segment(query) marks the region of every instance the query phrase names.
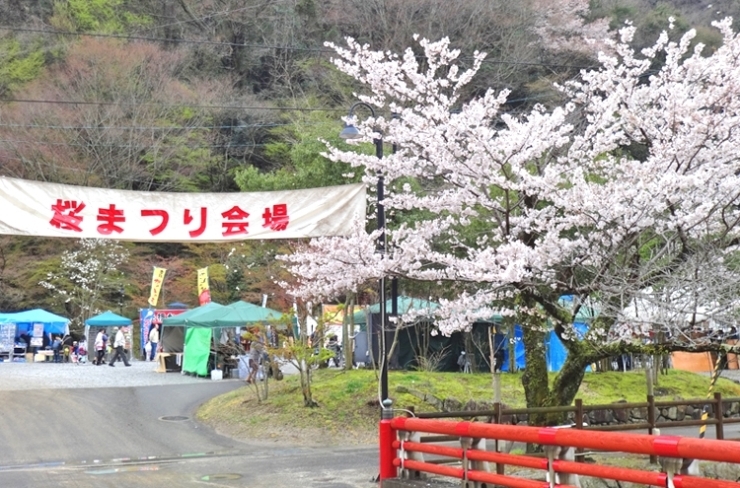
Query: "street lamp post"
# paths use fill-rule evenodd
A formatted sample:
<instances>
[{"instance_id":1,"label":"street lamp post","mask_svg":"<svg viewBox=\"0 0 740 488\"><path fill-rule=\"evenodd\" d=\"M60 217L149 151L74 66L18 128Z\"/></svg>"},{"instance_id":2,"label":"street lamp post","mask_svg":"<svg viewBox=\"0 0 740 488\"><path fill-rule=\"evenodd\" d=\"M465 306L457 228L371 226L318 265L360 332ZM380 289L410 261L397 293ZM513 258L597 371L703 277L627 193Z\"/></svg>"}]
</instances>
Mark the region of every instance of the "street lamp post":
<instances>
[{"instance_id":1,"label":"street lamp post","mask_svg":"<svg viewBox=\"0 0 740 488\"><path fill-rule=\"evenodd\" d=\"M380 338L380 358L381 414L386 407L385 402L388 398L388 363L385 332L386 328L386 301L385 278L384 273L380 278L379 291L381 331ZM378 238L376 248L381 255L385 255L385 214L383 202L384 196L384 176L378 171L377 190L377 203L376 207L377 227L381 232ZM346 123L340 134L341 139L356 139L362 136L352 123ZM364 102L356 102L350 108L348 118L352 117L356 108L360 106L367 108L371 113L372 117L375 118L375 112L372 106ZM376 158L383 159L383 142L381 138L374 138L373 142L376 149Z\"/></svg>"}]
</instances>

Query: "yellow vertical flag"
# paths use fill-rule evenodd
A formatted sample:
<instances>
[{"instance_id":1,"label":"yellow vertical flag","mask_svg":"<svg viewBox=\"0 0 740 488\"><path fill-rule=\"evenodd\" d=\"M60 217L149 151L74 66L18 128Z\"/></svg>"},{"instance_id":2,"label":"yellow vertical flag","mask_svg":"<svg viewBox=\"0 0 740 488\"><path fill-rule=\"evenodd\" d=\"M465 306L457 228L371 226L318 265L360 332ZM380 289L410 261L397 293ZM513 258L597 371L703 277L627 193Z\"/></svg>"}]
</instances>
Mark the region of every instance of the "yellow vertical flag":
<instances>
[{"instance_id":1,"label":"yellow vertical flag","mask_svg":"<svg viewBox=\"0 0 740 488\"><path fill-rule=\"evenodd\" d=\"M209 283L208 272L208 268L197 269L197 289L199 300L199 305L203 305L208 303L211 301Z\"/></svg>"},{"instance_id":2,"label":"yellow vertical flag","mask_svg":"<svg viewBox=\"0 0 740 488\"><path fill-rule=\"evenodd\" d=\"M148 300L149 306L155 307L159 298L159 295L163 285L165 274L167 270L164 268L154 267L150 296Z\"/></svg>"}]
</instances>

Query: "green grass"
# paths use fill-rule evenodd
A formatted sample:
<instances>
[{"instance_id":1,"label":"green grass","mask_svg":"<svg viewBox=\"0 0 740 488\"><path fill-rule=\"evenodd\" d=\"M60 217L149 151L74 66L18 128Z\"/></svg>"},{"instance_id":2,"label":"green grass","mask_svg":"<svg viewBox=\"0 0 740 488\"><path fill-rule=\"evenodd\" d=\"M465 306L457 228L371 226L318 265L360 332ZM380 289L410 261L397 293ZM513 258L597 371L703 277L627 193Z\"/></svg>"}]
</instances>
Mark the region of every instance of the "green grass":
<instances>
[{"instance_id":1,"label":"green grass","mask_svg":"<svg viewBox=\"0 0 740 488\"><path fill-rule=\"evenodd\" d=\"M375 372L367 370L340 371L336 370L320 370L315 373L313 388L314 400L319 403L319 408L305 408L297 376L286 376L283 382L270 382L270 396L266 402L258 405L254 390L246 386L208 401L199 409L198 417L223 432L238 436L276 437L280 435L278 431L311 434L320 430L337 436L336 440L360 440L373 435L377 427L378 411L378 383ZM413 394L398 392L407 390L416 392L420 395L431 395L441 400L452 398L464 404L471 400L493 402L492 378L490 374L433 373L421 372L394 372L389 373L389 390L395 408L415 407L417 412L435 410ZM646 380L643 372L587 373L577 395L587 405L612 403L617 401L640 402L646 399ZM672 369L668 375L662 375L654 388L657 400L706 399L710 381L708 377ZM502 402L512 407L524 407L525 403L520 374L505 374L501 375ZM721 378L713 389L726 397L740 397L740 385ZM259 435L257 427L268 430Z\"/></svg>"}]
</instances>

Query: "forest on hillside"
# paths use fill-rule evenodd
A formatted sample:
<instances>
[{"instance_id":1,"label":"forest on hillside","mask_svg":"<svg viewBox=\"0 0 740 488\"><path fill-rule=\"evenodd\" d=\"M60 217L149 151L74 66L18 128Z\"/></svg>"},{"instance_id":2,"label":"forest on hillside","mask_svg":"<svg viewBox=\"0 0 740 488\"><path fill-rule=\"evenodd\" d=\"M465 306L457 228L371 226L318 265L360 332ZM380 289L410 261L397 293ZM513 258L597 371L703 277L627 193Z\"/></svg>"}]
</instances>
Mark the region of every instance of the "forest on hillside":
<instances>
[{"instance_id":1,"label":"forest on hillside","mask_svg":"<svg viewBox=\"0 0 740 488\"><path fill-rule=\"evenodd\" d=\"M227 192L319 187L358 181L342 166L323 158L321 138L341 146L338 132L359 87L329 63L333 53L324 43L342 44L348 36L377 49L403 53L417 35L435 40L448 36L464 64L478 50L489 54L464 95L472 98L490 88L510 91L505 111L515 113L537 104L555 103L560 95L553 85L576 77L582 69L593 67L602 41L627 21L637 26L636 46L649 46L674 17L676 38L691 27L697 30L696 40L712 48L722 40L710 22L727 16L740 17L740 4L731 0L709 1L595 0L591 1L415 0L163 0L0 0L0 175L32 180L142 191ZM256 302L266 293L271 307L284 310L293 302L275 282L286 277L274 254L289 252L296 242L249 242L237 244L122 244L128 258L117 268L102 272L99 309L119 310L131 316L145 304L153 266L168 268L163 301L196 302L196 269L209 266L213 299L223 303L240 299ZM63 254L79 248L74 240L0 236L0 311L42 307L77 317L81 311L39 283L63 272ZM400 283L408 295L439 297L443 290L416 289L414 283ZM374 300L373 283L360 293L360 303ZM55 286L73 288L63 280Z\"/></svg>"}]
</instances>

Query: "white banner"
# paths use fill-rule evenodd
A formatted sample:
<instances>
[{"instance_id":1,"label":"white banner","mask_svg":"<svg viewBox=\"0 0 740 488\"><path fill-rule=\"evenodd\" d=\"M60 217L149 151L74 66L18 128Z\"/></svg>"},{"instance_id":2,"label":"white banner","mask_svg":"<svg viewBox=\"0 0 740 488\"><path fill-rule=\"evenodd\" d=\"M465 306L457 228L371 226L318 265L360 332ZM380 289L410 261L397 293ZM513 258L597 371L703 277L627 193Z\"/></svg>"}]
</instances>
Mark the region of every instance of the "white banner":
<instances>
[{"instance_id":1,"label":"white banner","mask_svg":"<svg viewBox=\"0 0 740 488\"><path fill-rule=\"evenodd\" d=\"M366 217L366 194L364 184L358 184L298 190L244 193L178 193L125 191L47 183L0 177L0 234L82 238L106 238L129 241L207 242L256 239L284 239L348 235L354 219Z\"/></svg>"}]
</instances>

